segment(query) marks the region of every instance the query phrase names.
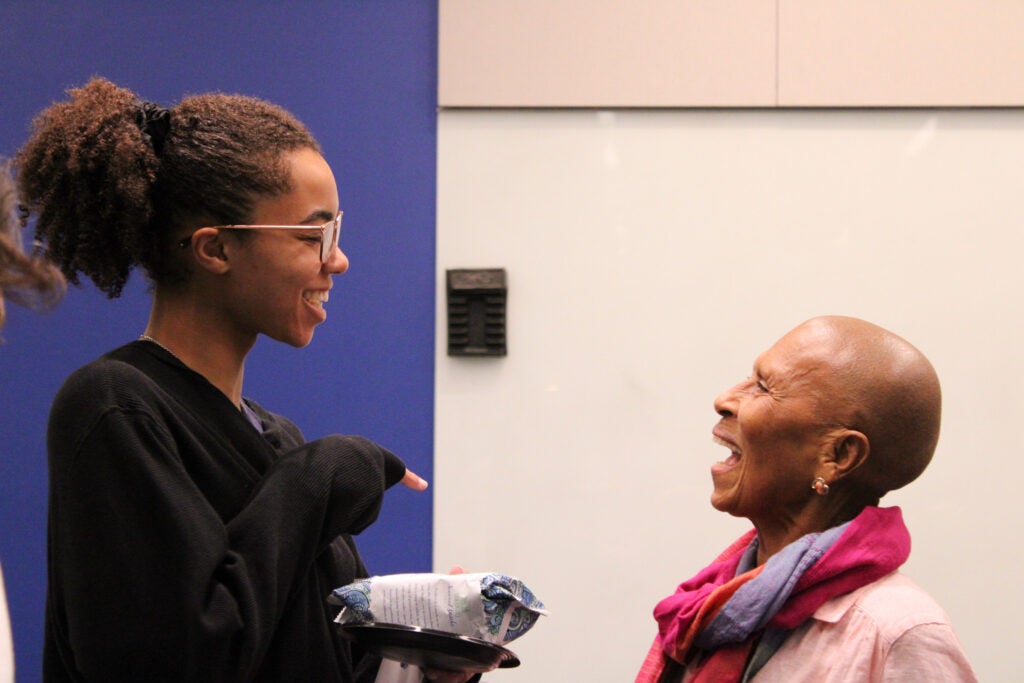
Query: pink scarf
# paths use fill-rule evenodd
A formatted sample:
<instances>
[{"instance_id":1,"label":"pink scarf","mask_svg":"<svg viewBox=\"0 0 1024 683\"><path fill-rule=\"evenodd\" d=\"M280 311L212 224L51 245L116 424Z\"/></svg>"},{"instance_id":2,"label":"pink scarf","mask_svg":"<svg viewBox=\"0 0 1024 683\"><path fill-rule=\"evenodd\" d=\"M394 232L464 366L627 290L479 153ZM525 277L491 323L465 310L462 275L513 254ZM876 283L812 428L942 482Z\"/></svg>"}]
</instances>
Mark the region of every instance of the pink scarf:
<instances>
[{"instance_id":1,"label":"pink scarf","mask_svg":"<svg viewBox=\"0 0 1024 683\"><path fill-rule=\"evenodd\" d=\"M829 599L852 591L889 574L905 562L910 552L910 538L898 507L885 508L867 507L819 554L814 553L817 537L826 538L828 533L808 535L775 555L764 565L736 575L741 560L756 541L755 531L751 530L731 545L713 563L679 586L675 594L659 602L654 611L660 631L634 683L656 683L669 657L682 665L694 661L701 650L694 644L698 641L718 643L702 664L695 680L739 681L756 634L731 628L728 633L721 632L723 610L743 616L749 612L759 628L792 629L801 624ZM793 566L780 571L779 565L788 549L789 559L798 558Z\"/></svg>"}]
</instances>

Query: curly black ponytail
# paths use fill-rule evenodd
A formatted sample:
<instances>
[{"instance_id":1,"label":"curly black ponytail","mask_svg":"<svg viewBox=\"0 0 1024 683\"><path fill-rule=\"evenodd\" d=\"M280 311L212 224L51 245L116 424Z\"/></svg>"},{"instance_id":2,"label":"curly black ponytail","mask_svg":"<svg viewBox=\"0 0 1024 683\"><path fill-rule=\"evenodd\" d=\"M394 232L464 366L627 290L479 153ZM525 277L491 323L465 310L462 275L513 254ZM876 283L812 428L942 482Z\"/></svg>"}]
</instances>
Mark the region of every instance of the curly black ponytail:
<instances>
[{"instance_id":1,"label":"curly black ponytail","mask_svg":"<svg viewBox=\"0 0 1024 683\"><path fill-rule=\"evenodd\" d=\"M246 223L256 198L278 195L291 190L283 154L304 147L320 150L309 131L287 111L260 99L235 95L211 94L189 97L169 110L141 100L134 93L98 77L69 92L70 100L49 106L33 123L33 135L15 159L21 200L36 217L36 235L70 282L77 284L83 274L111 298L119 296L133 267L140 266L154 283L173 285L189 275L175 243L202 224Z\"/></svg>"}]
</instances>

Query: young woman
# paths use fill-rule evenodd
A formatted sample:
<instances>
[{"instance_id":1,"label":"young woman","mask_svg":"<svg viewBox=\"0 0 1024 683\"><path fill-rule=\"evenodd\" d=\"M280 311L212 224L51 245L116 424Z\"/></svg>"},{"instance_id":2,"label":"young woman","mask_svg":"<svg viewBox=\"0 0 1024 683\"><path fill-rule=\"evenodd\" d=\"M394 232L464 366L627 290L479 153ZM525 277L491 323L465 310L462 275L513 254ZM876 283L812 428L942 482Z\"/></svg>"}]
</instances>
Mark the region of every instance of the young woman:
<instances>
[{"instance_id":1,"label":"young woman","mask_svg":"<svg viewBox=\"0 0 1024 683\"><path fill-rule=\"evenodd\" d=\"M375 520L385 489L399 482L421 491L427 485L389 451L363 438L333 435L307 442L294 424L242 396L243 362L260 334L302 348L323 320L333 276L346 272L349 262L338 246L341 214L334 176L309 131L285 110L255 98L214 94L190 97L166 111L103 79L95 79L39 114L31 138L16 158L21 198L37 216L36 233L71 283L83 275L111 297L118 296L132 268L142 269L153 287L151 315L142 336L78 370L64 383L52 407L48 438L50 477L45 673L48 681L81 680L234 680L373 681L380 661L338 637L325 598L332 589L368 574L351 537Z\"/></svg>"}]
</instances>

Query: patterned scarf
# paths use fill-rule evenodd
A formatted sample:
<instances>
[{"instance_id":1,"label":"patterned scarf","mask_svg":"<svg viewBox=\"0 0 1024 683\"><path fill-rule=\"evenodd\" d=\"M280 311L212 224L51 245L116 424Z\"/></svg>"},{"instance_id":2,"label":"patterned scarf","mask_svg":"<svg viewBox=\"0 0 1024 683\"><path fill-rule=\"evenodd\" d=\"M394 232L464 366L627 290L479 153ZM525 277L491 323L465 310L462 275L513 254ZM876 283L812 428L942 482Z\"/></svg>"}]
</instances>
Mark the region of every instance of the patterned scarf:
<instances>
[{"instance_id":1,"label":"patterned scarf","mask_svg":"<svg viewBox=\"0 0 1024 683\"><path fill-rule=\"evenodd\" d=\"M683 665L697 663L699 667L695 681L735 682L740 680L752 646L764 628L791 630L803 623L827 600L862 587L896 570L910 555L910 539L899 508L867 507L852 521L821 533L807 534L771 557L764 565L756 568L757 538L753 530L738 539L710 565L678 587L675 594L661 601L653 611L660 631L634 683L656 683L665 668L667 657Z\"/></svg>"}]
</instances>

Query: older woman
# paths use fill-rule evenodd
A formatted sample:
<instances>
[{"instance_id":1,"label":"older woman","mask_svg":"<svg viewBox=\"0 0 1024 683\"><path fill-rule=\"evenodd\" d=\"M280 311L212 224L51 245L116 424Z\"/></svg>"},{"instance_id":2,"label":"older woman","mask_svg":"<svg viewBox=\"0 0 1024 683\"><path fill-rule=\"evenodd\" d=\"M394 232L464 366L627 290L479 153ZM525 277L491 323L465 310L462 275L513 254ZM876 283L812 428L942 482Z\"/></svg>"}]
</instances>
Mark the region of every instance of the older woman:
<instances>
[{"instance_id":1,"label":"older woman","mask_svg":"<svg viewBox=\"0 0 1024 683\"><path fill-rule=\"evenodd\" d=\"M720 419L713 432L715 442L729 450L728 457L712 466L714 508L749 519L755 527L654 609L660 632L636 679L638 683L765 681L975 681L974 675L943 609L898 570L910 553L910 538L898 507L880 508L877 502L886 493L910 483L922 473L932 457L939 434L941 395L937 375L928 360L906 340L868 322L842 316L810 319L790 332L756 360L751 376L714 400Z\"/></svg>"},{"instance_id":2,"label":"older woman","mask_svg":"<svg viewBox=\"0 0 1024 683\"><path fill-rule=\"evenodd\" d=\"M46 310L57 304L64 295L66 286L62 274L50 261L38 254L26 254L22 247L21 222L16 214L18 202L14 182L5 162L0 167L0 330L6 321L5 298L33 309Z\"/></svg>"},{"instance_id":3,"label":"older woman","mask_svg":"<svg viewBox=\"0 0 1024 683\"><path fill-rule=\"evenodd\" d=\"M44 310L58 303L65 291L65 281L59 270L46 259L38 255L27 255L22 248L21 226L16 214L17 203L14 183L5 163L0 168L0 331L6 321L5 298L32 308ZM0 570L0 681L12 681L14 677L14 665L13 650L2 572Z\"/></svg>"}]
</instances>

